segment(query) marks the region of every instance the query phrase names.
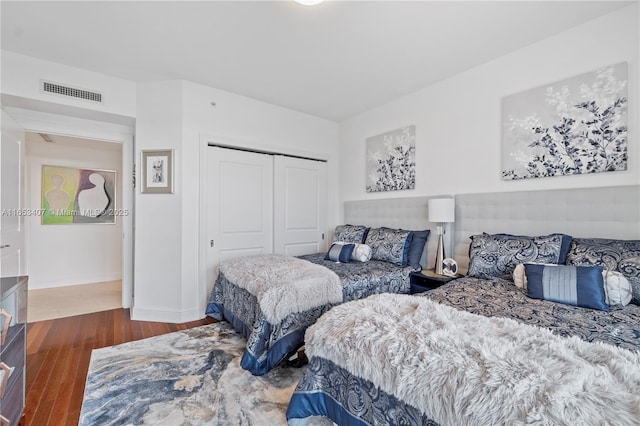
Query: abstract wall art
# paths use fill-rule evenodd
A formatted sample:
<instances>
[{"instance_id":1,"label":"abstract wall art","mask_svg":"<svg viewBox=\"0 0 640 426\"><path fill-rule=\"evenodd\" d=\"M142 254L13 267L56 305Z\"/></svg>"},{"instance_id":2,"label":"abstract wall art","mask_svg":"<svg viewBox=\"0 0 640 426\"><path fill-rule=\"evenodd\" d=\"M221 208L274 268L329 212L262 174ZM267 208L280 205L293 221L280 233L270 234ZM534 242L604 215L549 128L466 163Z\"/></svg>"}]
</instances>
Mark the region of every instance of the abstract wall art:
<instances>
[{"instance_id":1,"label":"abstract wall art","mask_svg":"<svg viewBox=\"0 0 640 426\"><path fill-rule=\"evenodd\" d=\"M43 165L42 170L42 224L114 224L116 215L116 172L108 170L81 169L75 168Z\"/></svg>"},{"instance_id":2,"label":"abstract wall art","mask_svg":"<svg viewBox=\"0 0 640 426\"><path fill-rule=\"evenodd\" d=\"M509 180L618 171L627 170L627 63L619 63L548 85L505 97L502 102L502 179Z\"/></svg>"},{"instance_id":3,"label":"abstract wall art","mask_svg":"<svg viewBox=\"0 0 640 426\"><path fill-rule=\"evenodd\" d=\"M366 139L367 161L366 174L366 192L373 192L415 189L415 126L411 125Z\"/></svg>"}]
</instances>

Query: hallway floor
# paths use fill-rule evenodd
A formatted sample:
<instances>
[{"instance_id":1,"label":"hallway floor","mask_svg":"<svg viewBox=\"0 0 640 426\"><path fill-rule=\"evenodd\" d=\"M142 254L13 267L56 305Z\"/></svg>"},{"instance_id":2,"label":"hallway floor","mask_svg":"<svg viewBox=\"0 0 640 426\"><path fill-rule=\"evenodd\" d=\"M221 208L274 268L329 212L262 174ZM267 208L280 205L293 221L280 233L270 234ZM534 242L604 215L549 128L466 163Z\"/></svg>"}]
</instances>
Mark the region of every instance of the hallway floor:
<instances>
[{"instance_id":1,"label":"hallway floor","mask_svg":"<svg viewBox=\"0 0 640 426\"><path fill-rule=\"evenodd\" d=\"M28 290L28 307L27 314L29 323L110 310L122 307L122 285L120 280L115 281L42 289Z\"/></svg>"}]
</instances>

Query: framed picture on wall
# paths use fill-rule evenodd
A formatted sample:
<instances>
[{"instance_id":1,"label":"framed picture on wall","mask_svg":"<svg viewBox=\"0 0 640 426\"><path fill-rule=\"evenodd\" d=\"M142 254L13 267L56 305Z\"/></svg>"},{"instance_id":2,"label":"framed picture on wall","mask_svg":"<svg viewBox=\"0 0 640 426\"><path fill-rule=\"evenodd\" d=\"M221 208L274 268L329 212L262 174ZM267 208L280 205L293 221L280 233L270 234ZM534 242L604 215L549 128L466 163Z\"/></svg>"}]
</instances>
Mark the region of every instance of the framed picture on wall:
<instances>
[{"instance_id":1,"label":"framed picture on wall","mask_svg":"<svg viewBox=\"0 0 640 426\"><path fill-rule=\"evenodd\" d=\"M85 169L46 165L42 165L42 185L41 190L42 210L41 221L42 225L61 224L115 224L117 212L116 207L116 171L110 170Z\"/></svg>"},{"instance_id":2,"label":"framed picture on wall","mask_svg":"<svg viewBox=\"0 0 640 426\"><path fill-rule=\"evenodd\" d=\"M502 98L502 180L512 180L622 171L627 170L628 151L627 112L627 62L622 62Z\"/></svg>"},{"instance_id":3,"label":"framed picture on wall","mask_svg":"<svg viewBox=\"0 0 640 426\"><path fill-rule=\"evenodd\" d=\"M411 125L366 139L366 155L367 159L366 172L366 191L371 192L405 190L415 188L415 148L416 134L415 125Z\"/></svg>"},{"instance_id":4,"label":"framed picture on wall","mask_svg":"<svg viewBox=\"0 0 640 426\"><path fill-rule=\"evenodd\" d=\"M141 189L142 193L174 193L173 182L173 164L174 150L142 150L142 159L141 178L142 182Z\"/></svg>"}]
</instances>

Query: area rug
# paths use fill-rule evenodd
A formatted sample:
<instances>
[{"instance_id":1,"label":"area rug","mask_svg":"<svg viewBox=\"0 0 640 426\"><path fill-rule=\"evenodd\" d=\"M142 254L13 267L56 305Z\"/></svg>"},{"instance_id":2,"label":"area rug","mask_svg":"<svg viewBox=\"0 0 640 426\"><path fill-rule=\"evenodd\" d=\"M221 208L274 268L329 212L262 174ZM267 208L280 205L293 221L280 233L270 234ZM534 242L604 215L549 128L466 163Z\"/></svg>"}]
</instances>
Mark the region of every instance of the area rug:
<instances>
[{"instance_id":1,"label":"area rug","mask_svg":"<svg viewBox=\"0 0 640 426\"><path fill-rule=\"evenodd\" d=\"M279 367L264 376L257 377L242 369L239 364L246 342L229 324L222 322L92 351L79 425L99 425L286 425L285 413L290 398L305 368Z\"/></svg>"}]
</instances>

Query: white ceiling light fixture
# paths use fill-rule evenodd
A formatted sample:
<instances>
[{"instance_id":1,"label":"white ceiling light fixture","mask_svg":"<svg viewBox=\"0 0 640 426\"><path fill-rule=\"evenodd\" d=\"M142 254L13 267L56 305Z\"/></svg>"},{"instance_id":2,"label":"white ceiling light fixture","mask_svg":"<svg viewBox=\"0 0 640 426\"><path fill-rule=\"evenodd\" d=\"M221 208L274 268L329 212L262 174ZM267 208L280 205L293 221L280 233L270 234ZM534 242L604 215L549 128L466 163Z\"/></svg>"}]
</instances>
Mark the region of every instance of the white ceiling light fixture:
<instances>
[{"instance_id":1,"label":"white ceiling light fixture","mask_svg":"<svg viewBox=\"0 0 640 426\"><path fill-rule=\"evenodd\" d=\"M307 6L311 6L316 5L323 2L325 0L294 0L298 3Z\"/></svg>"}]
</instances>

